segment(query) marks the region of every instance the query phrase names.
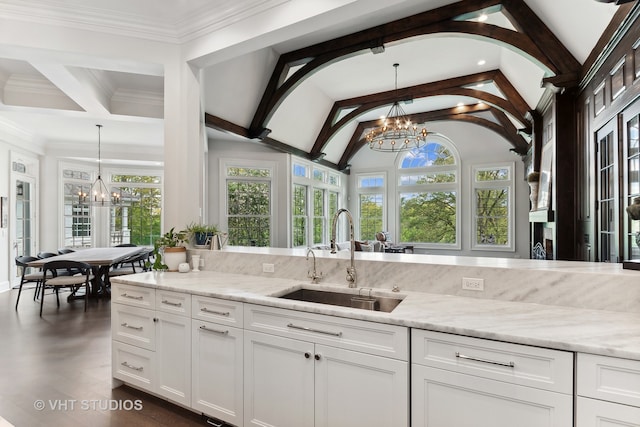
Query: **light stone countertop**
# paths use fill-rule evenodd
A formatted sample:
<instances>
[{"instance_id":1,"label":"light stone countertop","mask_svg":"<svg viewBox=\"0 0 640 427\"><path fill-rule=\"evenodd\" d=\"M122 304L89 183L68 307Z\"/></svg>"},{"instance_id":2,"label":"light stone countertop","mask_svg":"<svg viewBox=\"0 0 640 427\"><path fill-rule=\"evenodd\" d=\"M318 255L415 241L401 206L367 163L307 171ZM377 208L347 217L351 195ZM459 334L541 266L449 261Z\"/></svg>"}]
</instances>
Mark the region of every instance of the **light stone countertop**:
<instances>
[{"instance_id":1,"label":"light stone countertop","mask_svg":"<svg viewBox=\"0 0 640 427\"><path fill-rule=\"evenodd\" d=\"M327 283L311 285L306 281L207 271L183 273L149 272L113 278L113 282L175 291L335 316L378 322L535 346L640 360L640 313L588 309L476 298L402 290L398 293L393 293L389 290L373 289L374 295L404 296L403 301L390 313L377 312L346 307L302 302L276 298L281 295L302 287L313 289L326 289L357 293L358 289L350 289L343 285L334 285Z\"/></svg>"}]
</instances>

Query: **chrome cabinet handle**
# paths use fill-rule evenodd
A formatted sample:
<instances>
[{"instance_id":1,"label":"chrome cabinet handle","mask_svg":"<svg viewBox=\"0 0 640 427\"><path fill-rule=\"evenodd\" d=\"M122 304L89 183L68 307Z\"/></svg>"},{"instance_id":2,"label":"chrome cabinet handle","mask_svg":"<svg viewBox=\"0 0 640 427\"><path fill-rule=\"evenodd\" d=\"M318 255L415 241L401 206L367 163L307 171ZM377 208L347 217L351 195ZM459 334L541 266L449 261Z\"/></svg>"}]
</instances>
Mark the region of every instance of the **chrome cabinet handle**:
<instances>
[{"instance_id":1,"label":"chrome cabinet handle","mask_svg":"<svg viewBox=\"0 0 640 427\"><path fill-rule=\"evenodd\" d=\"M125 361L126 362L122 362L121 365L134 370L141 372L143 371L143 366L137 367L131 365Z\"/></svg>"},{"instance_id":2,"label":"chrome cabinet handle","mask_svg":"<svg viewBox=\"0 0 640 427\"><path fill-rule=\"evenodd\" d=\"M182 307L182 303L181 302L177 303L171 302L167 300L162 300L162 304L164 304L176 307Z\"/></svg>"},{"instance_id":3,"label":"chrome cabinet handle","mask_svg":"<svg viewBox=\"0 0 640 427\"><path fill-rule=\"evenodd\" d=\"M223 335L228 335L229 331L227 330L223 331L209 328L203 325L203 326L198 327L202 330L206 331Z\"/></svg>"},{"instance_id":4,"label":"chrome cabinet handle","mask_svg":"<svg viewBox=\"0 0 640 427\"><path fill-rule=\"evenodd\" d=\"M141 331L142 329L143 331L143 326L132 326L125 322L126 323L122 323L121 326L127 328Z\"/></svg>"},{"instance_id":5,"label":"chrome cabinet handle","mask_svg":"<svg viewBox=\"0 0 640 427\"><path fill-rule=\"evenodd\" d=\"M490 364L509 367L515 367L515 363L512 361L508 362L508 363L479 358L464 355L458 352L455 353L456 358L457 358L485 363Z\"/></svg>"},{"instance_id":6,"label":"chrome cabinet handle","mask_svg":"<svg viewBox=\"0 0 640 427\"><path fill-rule=\"evenodd\" d=\"M230 312L222 312L208 309L207 307L204 307L200 309L202 312L219 315L224 316L229 316L230 314Z\"/></svg>"},{"instance_id":7,"label":"chrome cabinet handle","mask_svg":"<svg viewBox=\"0 0 640 427\"><path fill-rule=\"evenodd\" d=\"M286 326L289 328L301 330L309 332L319 333L322 334L335 336L340 337L342 336L342 332L336 332L326 331L318 329L301 326L295 325L291 323L290 323Z\"/></svg>"},{"instance_id":8,"label":"chrome cabinet handle","mask_svg":"<svg viewBox=\"0 0 640 427\"><path fill-rule=\"evenodd\" d=\"M129 295L125 293L120 295L123 296L121 297L132 299L138 300L142 300L143 298L143 296L135 296Z\"/></svg>"}]
</instances>

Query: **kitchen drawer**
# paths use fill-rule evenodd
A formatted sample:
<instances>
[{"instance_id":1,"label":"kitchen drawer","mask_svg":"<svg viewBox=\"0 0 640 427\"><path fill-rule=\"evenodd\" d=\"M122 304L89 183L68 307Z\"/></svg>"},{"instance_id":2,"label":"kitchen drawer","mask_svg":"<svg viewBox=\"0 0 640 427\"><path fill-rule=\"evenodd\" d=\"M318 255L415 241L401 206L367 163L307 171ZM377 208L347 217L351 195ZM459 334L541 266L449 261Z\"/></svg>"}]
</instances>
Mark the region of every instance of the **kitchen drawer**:
<instances>
[{"instance_id":1,"label":"kitchen drawer","mask_svg":"<svg viewBox=\"0 0 640 427\"><path fill-rule=\"evenodd\" d=\"M155 301L156 310L191 317L191 295L183 293L171 291L156 289L156 303Z\"/></svg>"},{"instance_id":2,"label":"kitchen drawer","mask_svg":"<svg viewBox=\"0 0 640 427\"><path fill-rule=\"evenodd\" d=\"M402 360L408 360L408 329L405 327L351 319L270 307L246 304L245 309L245 329L327 345Z\"/></svg>"},{"instance_id":3,"label":"kitchen drawer","mask_svg":"<svg viewBox=\"0 0 640 427\"><path fill-rule=\"evenodd\" d=\"M134 286L123 284L113 282L111 286L111 302L151 309L155 309L155 289L138 286Z\"/></svg>"},{"instance_id":4,"label":"kitchen drawer","mask_svg":"<svg viewBox=\"0 0 640 427\"><path fill-rule=\"evenodd\" d=\"M153 384L154 360L154 352L134 346L119 342L113 340L112 345L112 376L127 383L137 386L149 391L153 391L155 384Z\"/></svg>"},{"instance_id":5,"label":"kitchen drawer","mask_svg":"<svg viewBox=\"0 0 640 427\"><path fill-rule=\"evenodd\" d=\"M561 393L573 394L573 353L481 339L423 330L412 329L412 363L458 372Z\"/></svg>"},{"instance_id":6,"label":"kitchen drawer","mask_svg":"<svg viewBox=\"0 0 640 427\"><path fill-rule=\"evenodd\" d=\"M112 304L111 317L111 321L112 339L118 341L143 348L149 350L155 350L155 320L154 311L120 304Z\"/></svg>"},{"instance_id":7,"label":"kitchen drawer","mask_svg":"<svg viewBox=\"0 0 640 427\"><path fill-rule=\"evenodd\" d=\"M634 407L598 400L582 397L577 397L577 406L576 425L580 427L640 427L640 408Z\"/></svg>"},{"instance_id":8,"label":"kitchen drawer","mask_svg":"<svg viewBox=\"0 0 640 427\"><path fill-rule=\"evenodd\" d=\"M243 303L239 302L202 296L192 295L192 318L240 328L243 328Z\"/></svg>"},{"instance_id":9,"label":"kitchen drawer","mask_svg":"<svg viewBox=\"0 0 640 427\"><path fill-rule=\"evenodd\" d=\"M640 361L578 353L577 364L577 395L640 407Z\"/></svg>"}]
</instances>

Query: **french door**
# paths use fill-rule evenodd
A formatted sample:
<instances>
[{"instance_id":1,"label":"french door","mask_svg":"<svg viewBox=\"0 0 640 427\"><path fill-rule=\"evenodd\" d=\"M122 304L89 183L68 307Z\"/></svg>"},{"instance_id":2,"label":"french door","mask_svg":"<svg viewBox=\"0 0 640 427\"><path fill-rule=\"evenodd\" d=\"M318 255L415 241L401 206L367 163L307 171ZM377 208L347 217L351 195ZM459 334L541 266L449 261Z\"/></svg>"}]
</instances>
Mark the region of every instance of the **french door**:
<instances>
[{"instance_id":1,"label":"french door","mask_svg":"<svg viewBox=\"0 0 640 427\"><path fill-rule=\"evenodd\" d=\"M617 120L614 119L598 131L596 135L596 143L597 175L598 179L596 203L597 213L597 242L598 246L597 261L604 262L621 262L622 247L620 236L620 180L620 152L617 134Z\"/></svg>"},{"instance_id":2,"label":"french door","mask_svg":"<svg viewBox=\"0 0 640 427\"><path fill-rule=\"evenodd\" d=\"M10 224L10 233L12 237L13 256L35 256L36 252L36 202L37 198L35 178L17 174L13 174L12 185L10 200L11 219ZM11 277L13 281L19 279L21 272L16 266L14 262L11 262L12 273Z\"/></svg>"},{"instance_id":3,"label":"french door","mask_svg":"<svg viewBox=\"0 0 640 427\"><path fill-rule=\"evenodd\" d=\"M629 206L636 197L640 197L640 101L636 101L622 113L622 137L623 145L624 167L623 179L624 179L623 191L624 197L622 200L625 206ZM625 237L624 242L624 260L640 260L640 221L636 220L632 220L627 214L622 222L624 228L623 231Z\"/></svg>"}]
</instances>

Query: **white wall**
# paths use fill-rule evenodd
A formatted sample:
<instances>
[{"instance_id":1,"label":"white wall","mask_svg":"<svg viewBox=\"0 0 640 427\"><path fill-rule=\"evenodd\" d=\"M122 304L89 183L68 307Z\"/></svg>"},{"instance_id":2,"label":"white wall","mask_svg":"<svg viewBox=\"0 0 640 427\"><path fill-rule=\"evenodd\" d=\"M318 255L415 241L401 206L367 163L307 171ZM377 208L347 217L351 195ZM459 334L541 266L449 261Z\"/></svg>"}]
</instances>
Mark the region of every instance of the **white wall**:
<instances>
[{"instance_id":1,"label":"white wall","mask_svg":"<svg viewBox=\"0 0 640 427\"><path fill-rule=\"evenodd\" d=\"M519 156L508 150L512 147L504 138L485 128L467 123L447 121L429 123L428 130L442 134L454 143L461 158L461 228L461 251L427 250L427 253L453 255L529 258L529 224L528 220L529 204L529 191L525 176L524 164ZM471 250L472 237L470 229L472 210L471 197L472 166L487 165L507 162L513 162L515 166L514 180L515 190L515 252ZM387 225L395 239L398 235L398 203L393 196L396 192L392 189L397 184L396 154L374 152L365 147L360 150L351 161L351 180L349 191L351 195L356 194L354 176L359 172L386 171L388 182L388 194ZM357 212L357 198L351 197L349 208L353 212Z\"/></svg>"}]
</instances>

